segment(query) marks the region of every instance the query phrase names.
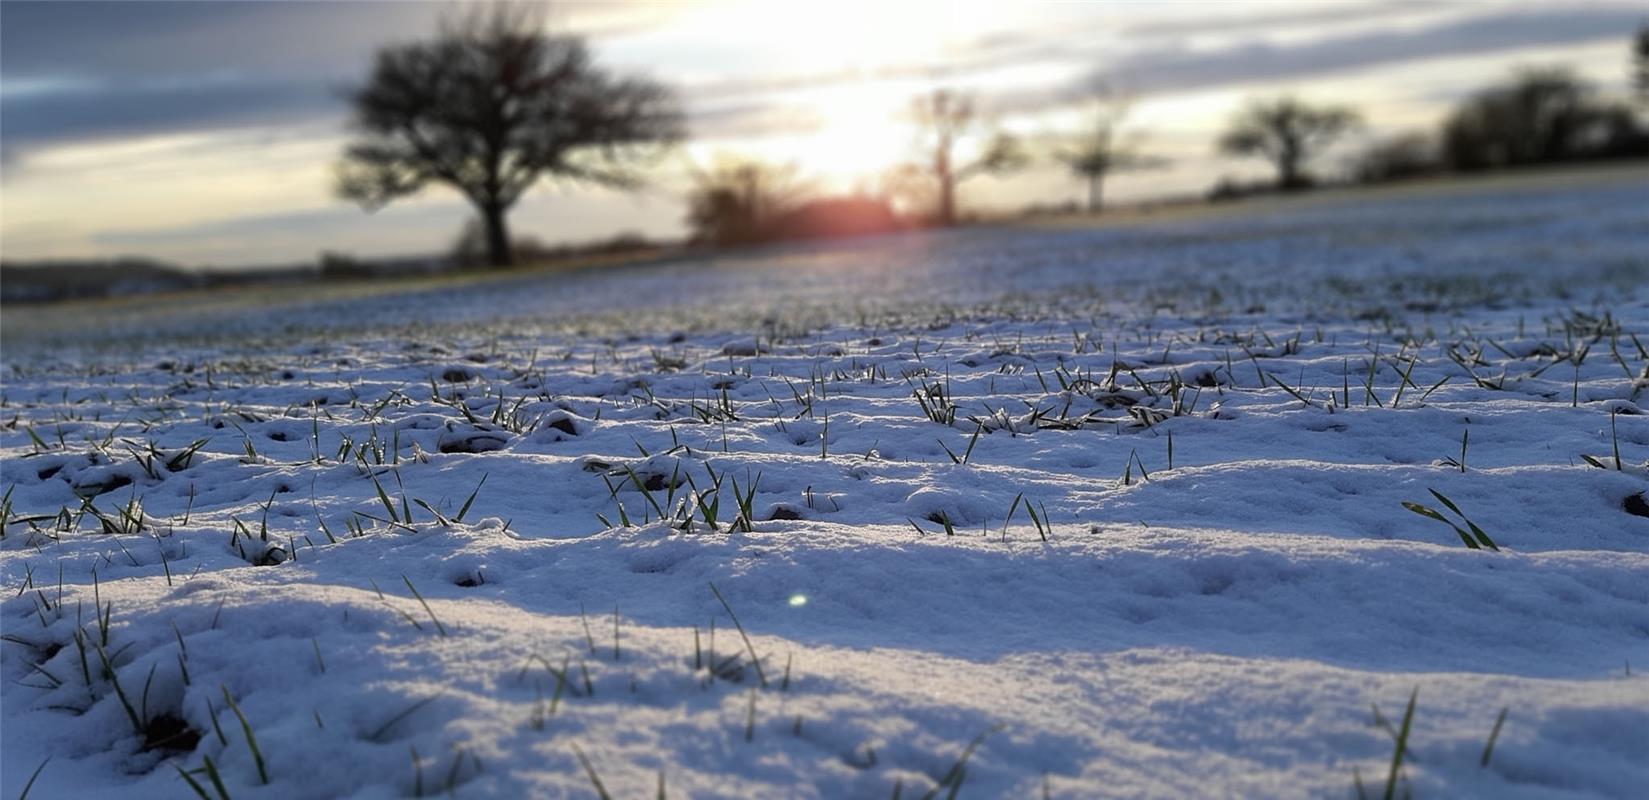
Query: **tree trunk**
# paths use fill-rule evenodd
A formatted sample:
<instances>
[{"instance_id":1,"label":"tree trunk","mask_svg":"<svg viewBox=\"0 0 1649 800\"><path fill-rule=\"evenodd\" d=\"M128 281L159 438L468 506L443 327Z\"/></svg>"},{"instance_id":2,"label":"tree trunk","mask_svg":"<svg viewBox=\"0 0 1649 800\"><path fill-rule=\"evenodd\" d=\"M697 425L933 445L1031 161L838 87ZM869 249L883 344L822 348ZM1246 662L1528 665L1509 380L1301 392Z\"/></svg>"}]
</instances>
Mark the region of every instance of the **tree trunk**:
<instances>
[{"instance_id":1,"label":"tree trunk","mask_svg":"<svg viewBox=\"0 0 1649 800\"><path fill-rule=\"evenodd\" d=\"M940 186L940 192L938 214L938 221L941 226L948 227L955 225L955 180L953 176L948 174L941 174L939 178Z\"/></svg>"},{"instance_id":2,"label":"tree trunk","mask_svg":"<svg viewBox=\"0 0 1649 800\"><path fill-rule=\"evenodd\" d=\"M1305 184L1302 168L1304 153L1301 146L1293 142L1285 142L1278 157L1278 162L1280 189L1287 191L1295 190L1303 188Z\"/></svg>"},{"instance_id":3,"label":"tree trunk","mask_svg":"<svg viewBox=\"0 0 1649 800\"><path fill-rule=\"evenodd\" d=\"M1286 158L1279 162L1279 187L1285 191L1301 188L1302 182L1297 161L1290 158Z\"/></svg>"},{"instance_id":4,"label":"tree trunk","mask_svg":"<svg viewBox=\"0 0 1649 800\"><path fill-rule=\"evenodd\" d=\"M487 205L481 209L487 238L488 262L492 267L499 268L511 266L514 261L505 216L507 209L499 205Z\"/></svg>"},{"instance_id":5,"label":"tree trunk","mask_svg":"<svg viewBox=\"0 0 1649 800\"><path fill-rule=\"evenodd\" d=\"M1098 214L1102 208L1103 198L1103 182L1105 176L1103 172L1096 172L1089 175L1088 213L1093 214Z\"/></svg>"}]
</instances>

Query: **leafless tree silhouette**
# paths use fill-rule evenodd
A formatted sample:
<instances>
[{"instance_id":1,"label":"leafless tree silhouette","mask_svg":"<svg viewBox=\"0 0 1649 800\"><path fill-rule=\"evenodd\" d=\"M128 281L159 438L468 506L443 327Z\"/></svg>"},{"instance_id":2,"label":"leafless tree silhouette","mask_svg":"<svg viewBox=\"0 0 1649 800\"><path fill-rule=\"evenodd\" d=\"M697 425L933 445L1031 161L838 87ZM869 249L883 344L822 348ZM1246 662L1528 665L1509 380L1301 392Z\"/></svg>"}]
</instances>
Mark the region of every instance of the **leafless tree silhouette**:
<instances>
[{"instance_id":1,"label":"leafless tree silhouette","mask_svg":"<svg viewBox=\"0 0 1649 800\"><path fill-rule=\"evenodd\" d=\"M1353 110L1337 106L1314 106L1289 96L1254 100L1237 113L1217 144L1221 151L1236 155L1261 156L1271 161L1277 170L1279 188L1298 189L1310 185L1310 178L1305 169L1310 159L1356 125L1359 118Z\"/></svg>"},{"instance_id":2,"label":"leafless tree silhouette","mask_svg":"<svg viewBox=\"0 0 1649 800\"><path fill-rule=\"evenodd\" d=\"M485 228L489 262L497 267L512 263L506 214L528 188L545 175L625 188L638 186L637 162L684 136L683 118L672 91L658 82L636 77L617 77L596 66L581 38L546 34L540 10L525 5L493 4L444 21L433 40L381 48L367 84L351 93L357 137L347 148L337 171L337 193L371 211L435 182L457 189L474 205Z\"/></svg>"},{"instance_id":3,"label":"leafless tree silhouette","mask_svg":"<svg viewBox=\"0 0 1649 800\"><path fill-rule=\"evenodd\" d=\"M1127 99L1106 85L1096 85L1093 94L1094 113L1092 126L1069 145L1056 151L1055 158L1088 183L1087 211L1098 214L1103 204L1103 183L1112 172L1158 168L1167 165L1165 160L1144 155L1140 151L1138 132L1131 135L1120 130L1131 106Z\"/></svg>"},{"instance_id":4,"label":"leafless tree silhouette","mask_svg":"<svg viewBox=\"0 0 1649 800\"><path fill-rule=\"evenodd\" d=\"M980 133L984 123L971 96L948 89L941 88L915 98L912 103L912 117L918 129L918 146L922 161L914 167L936 184L937 203L934 212L938 224L949 226L956 221L956 188L959 183L982 174L1007 172L1023 165L1027 159L1014 137L1003 132L990 133L981 152L965 164L955 163L957 145L963 140Z\"/></svg>"},{"instance_id":5,"label":"leafless tree silhouette","mask_svg":"<svg viewBox=\"0 0 1649 800\"><path fill-rule=\"evenodd\" d=\"M768 236L771 222L791 210L804 196L807 188L797 179L795 165L778 165L723 156L707 167L693 169L692 176L694 186L688 196L688 222L696 242L720 245L748 244Z\"/></svg>"}]
</instances>

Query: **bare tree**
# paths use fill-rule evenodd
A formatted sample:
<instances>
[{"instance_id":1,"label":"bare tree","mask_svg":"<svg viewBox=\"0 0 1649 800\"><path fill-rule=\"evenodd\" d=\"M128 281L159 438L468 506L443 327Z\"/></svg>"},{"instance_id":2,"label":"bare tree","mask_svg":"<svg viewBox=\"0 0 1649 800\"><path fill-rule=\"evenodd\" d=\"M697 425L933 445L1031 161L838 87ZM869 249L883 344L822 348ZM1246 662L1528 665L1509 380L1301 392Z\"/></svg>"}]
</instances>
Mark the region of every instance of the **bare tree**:
<instances>
[{"instance_id":1,"label":"bare tree","mask_svg":"<svg viewBox=\"0 0 1649 800\"><path fill-rule=\"evenodd\" d=\"M498 267L513 260L505 215L528 188L545 175L625 188L639 185L635 161L684 136L683 118L671 90L649 79L617 77L594 65L582 38L545 34L541 11L521 5L495 4L443 22L433 40L381 48L368 83L351 93L357 139L348 146L338 167L337 193L370 211L436 182L458 189L475 207L485 228L489 262Z\"/></svg>"},{"instance_id":2,"label":"bare tree","mask_svg":"<svg viewBox=\"0 0 1649 800\"><path fill-rule=\"evenodd\" d=\"M1310 186L1310 178L1305 169L1310 159L1356 125L1359 118L1353 110L1337 106L1314 106L1287 95L1276 98L1253 100L1236 115L1217 143L1221 151L1235 155L1261 156L1271 161L1278 171L1279 188L1294 189Z\"/></svg>"},{"instance_id":3,"label":"bare tree","mask_svg":"<svg viewBox=\"0 0 1649 800\"><path fill-rule=\"evenodd\" d=\"M1087 211L1098 214L1103 204L1103 183L1112 172L1158 168L1167 164L1164 160L1143 155L1138 144L1138 134L1128 135L1120 130L1130 105L1126 99L1107 88L1101 86L1096 92L1093 125L1071 145L1056 152L1055 157L1088 183Z\"/></svg>"},{"instance_id":4,"label":"bare tree","mask_svg":"<svg viewBox=\"0 0 1649 800\"><path fill-rule=\"evenodd\" d=\"M912 103L912 117L918 129L918 148L922 155L917 169L936 184L937 201L934 215L939 224L949 226L956 221L956 188L959 183L979 175L1011 171L1023 165L1026 159L1015 138L1003 132L991 133L979 155L964 164L955 163L957 145L966 139L977 136L983 124L972 97L952 90L941 88L915 98Z\"/></svg>"},{"instance_id":5,"label":"bare tree","mask_svg":"<svg viewBox=\"0 0 1649 800\"><path fill-rule=\"evenodd\" d=\"M692 176L694 186L688 197L688 223L692 229L694 241L720 245L744 244L759 241L771 233L770 224L795 207L808 189L797 180L795 165L775 165L753 160L719 157L710 167L693 169Z\"/></svg>"}]
</instances>

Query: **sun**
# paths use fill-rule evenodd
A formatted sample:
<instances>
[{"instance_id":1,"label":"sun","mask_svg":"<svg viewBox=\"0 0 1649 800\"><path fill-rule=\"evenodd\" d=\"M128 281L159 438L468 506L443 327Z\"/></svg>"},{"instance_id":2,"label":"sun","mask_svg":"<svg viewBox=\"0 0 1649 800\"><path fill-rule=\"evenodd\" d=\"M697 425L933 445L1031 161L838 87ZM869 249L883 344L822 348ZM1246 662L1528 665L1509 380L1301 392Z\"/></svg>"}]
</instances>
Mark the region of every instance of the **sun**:
<instances>
[{"instance_id":1,"label":"sun","mask_svg":"<svg viewBox=\"0 0 1649 800\"><path fill-rule=\"evenodd\" d=\"M772 138L791 148L785 158L822 183L846 191L864 185L910 156L912 132L903 114L913 96L930 87L922 67L944 62L949 44L975 40L992 18L992 6L975 0L941 3L936 0L878 3L873 10L856 0L845 4L818 2L773 3L762 0L736 0L707 12L706 31L737 29L764 33L762 71L796 79L797 85L784 90L783 104L808 131ZM774 31L789 32L785 36L772 37Z\"/></svg>"},{"instance_id":2,"label":"sun","mask_svg":"<svg viewBox=\"0 0 1649 800\"><path fill-rule=\"evenodd\" d=\"M904 105L904 97L884 87L852 84L818 92L814 102L821 126L802 141L800 167L844 189L864 185L910 155L911 131L900 113Z\"/></svg>"}]
</instances>

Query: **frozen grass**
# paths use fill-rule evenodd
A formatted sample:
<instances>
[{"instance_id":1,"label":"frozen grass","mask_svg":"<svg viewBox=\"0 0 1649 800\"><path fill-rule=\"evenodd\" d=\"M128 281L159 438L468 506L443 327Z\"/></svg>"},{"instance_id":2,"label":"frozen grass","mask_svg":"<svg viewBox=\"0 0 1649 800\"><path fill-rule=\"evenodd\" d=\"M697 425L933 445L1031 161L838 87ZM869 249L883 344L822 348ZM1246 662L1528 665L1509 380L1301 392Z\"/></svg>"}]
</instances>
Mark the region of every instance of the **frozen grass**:
<instances>
[{"instance_id":1,"label":"frozen grass","mask_svg":"<svg viewBox=\"0 0 1649 800\"><path fill-rule=\"evenodd\" d=\"M1641 408L1649 382L1649 191L1608 182L1507 196L1431 198L1109 231L980 231L605 274L557 275L258 308L171 305L70 327L8 316L0 428L4 797L769 796L1631 796L1649 782L1649 504L1649 429Z\"/></svg>"}]
</instances>

